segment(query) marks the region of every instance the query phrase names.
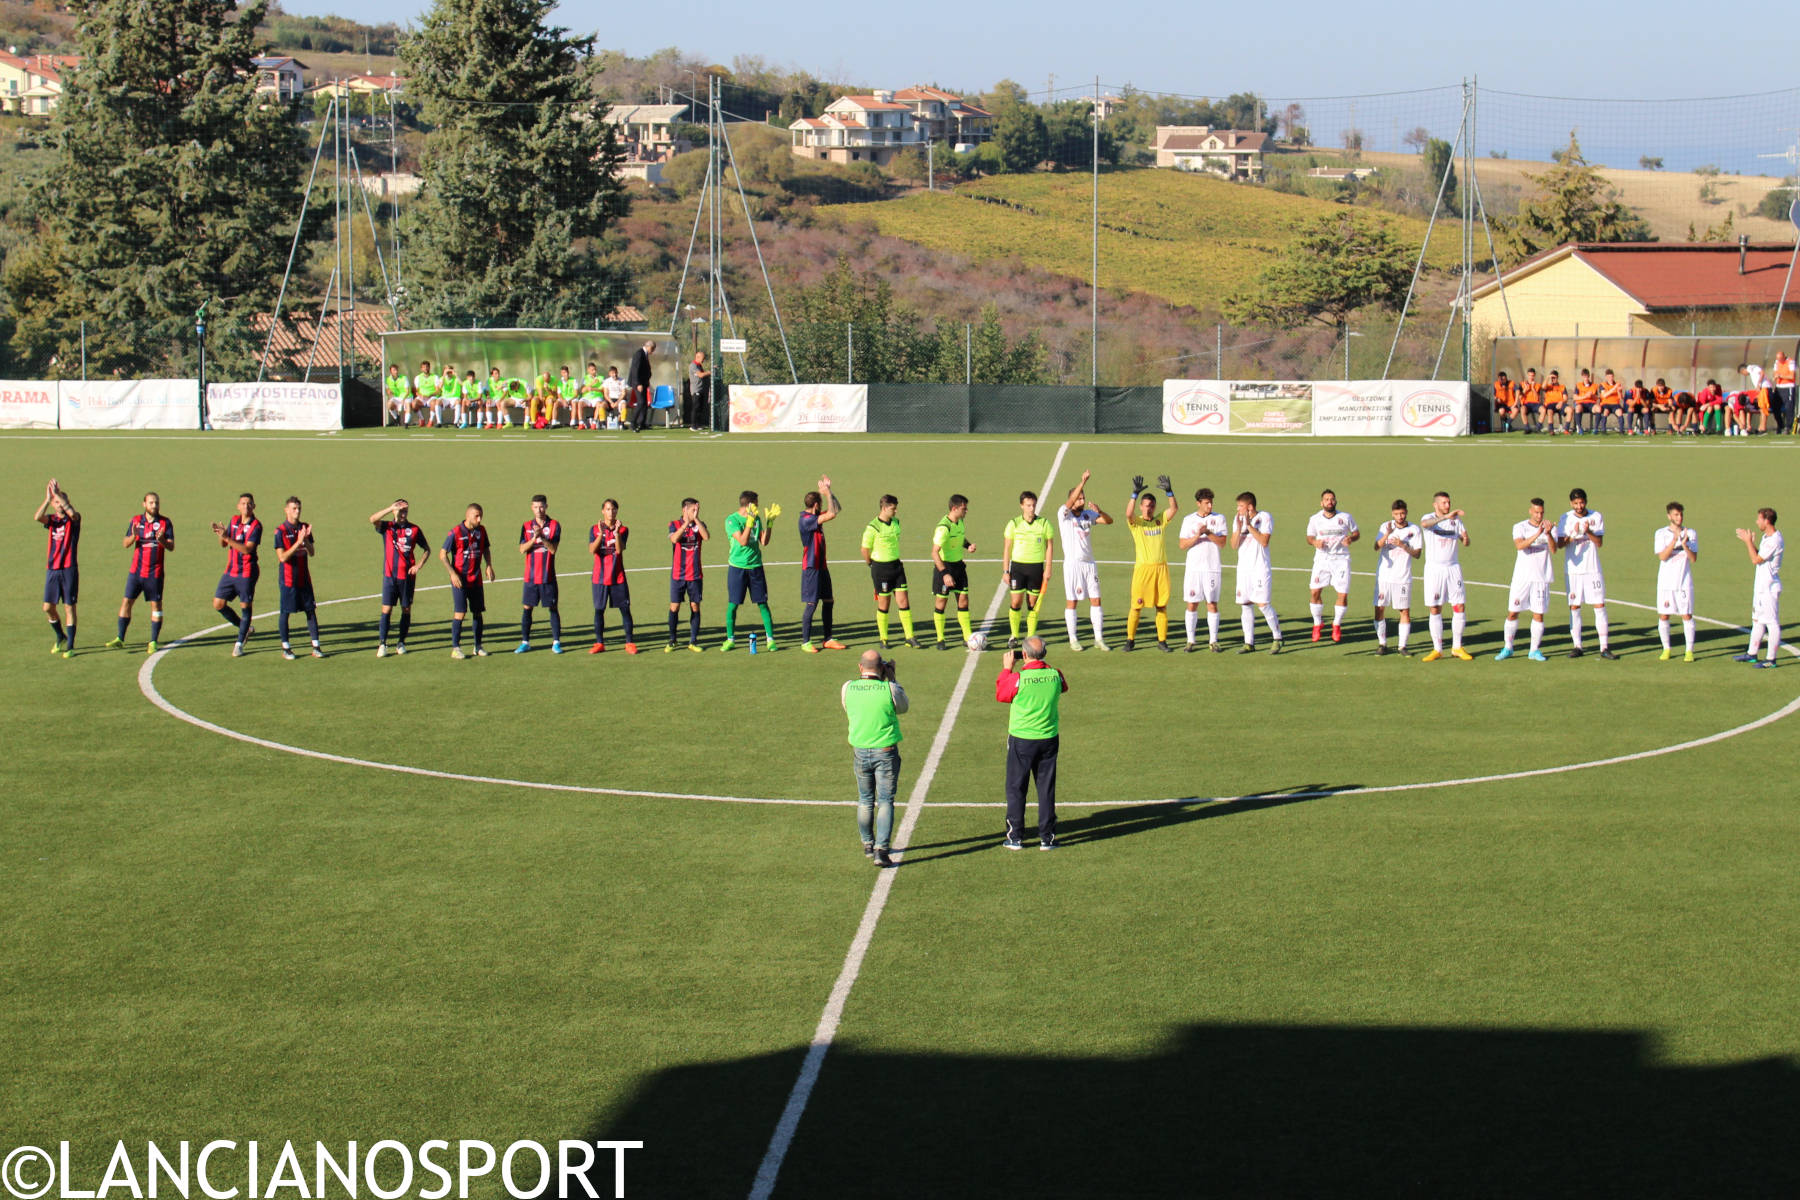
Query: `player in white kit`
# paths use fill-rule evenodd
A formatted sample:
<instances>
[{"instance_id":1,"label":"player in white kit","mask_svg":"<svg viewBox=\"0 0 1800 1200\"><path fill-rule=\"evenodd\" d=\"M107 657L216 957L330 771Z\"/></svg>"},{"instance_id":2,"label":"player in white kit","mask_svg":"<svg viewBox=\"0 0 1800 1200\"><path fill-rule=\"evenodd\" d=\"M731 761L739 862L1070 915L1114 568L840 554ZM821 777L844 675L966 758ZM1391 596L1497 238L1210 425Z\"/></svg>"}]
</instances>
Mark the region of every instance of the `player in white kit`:
<instances>
[{"instance_id":1,"label":"player in white kit","mask_svg":"<svg viewBox=\"0 0 1800 1200\"><path fill-rule=\"evenodd\" d=\"M1391 508L1391 519L1379 527L1376 541L1377 561L1374 607L1374 618L1378 657L1388 654L1386 610L1392 608L1398 611L1398 654L1410 657L1407 647L1411 629L1410 603L1413 561L1423 553L1423 535L1420 527L1409 520L1407 502L1396 499Z\"/></svg>"},{"instance_id":2,"label":"player in white kit","mask_svg":"<svg viewBox=\"0 0 1800 1200\"><path fill-rule=\"evenodd\" d=\"M1228 527L1224 515L1214 512L1214 492L1204 487L1195 492L1196 510L1186 516L1179 531L1179 547L1186 552L1183 583L1187 652L1192 653L1200 649L1197 639L1198 607L1202 603L1206 604L1209 638L1208 646L1215 654L1224 650L1219 639L1220 616L1218 606L1222 593L1222 564L1220 551L1226 540Z\"/></svg>"},{"instance_id":3,"label":"player in white kit","mask_svg":"<svg viewBox=\"0 0 1800 1200\"><path fill-rule=\"evenodd\" d=\"M1102 604L1097 567L1091 547L1091 531L1094 525L1113 525L1113 518L1088 500L1085 494L1085 485L1092 473L1084 471L1078 484L1071 490L1056 516L1064 551L1063 569L1066 601L1065 620L1070 647L1078 652L1081 648L1078 632L1078 602L1084 599L1089 602L1089 615L1095 647L1102 651L1111 649L1104 640Z\"/></svg>"},{"instance_id":4,"label":"player in white kit","mask_svg":"<svg viewBox=\"0 0 1800 1200\"><path fill-rule=\"evenodd\" d=\"M1605 531L1603 514L1589 508L1585 491L1576 487L1570 493L1571 509L1558 520L1555 533L1557 546L1565 550L1565 580L1570 612L1571 649L1569 657L1578 658L1584 656L1581 608L1583 604L1593 606L1601 659L1612 660L1617 656L1609 649L1609 621L1606 609L1605 582L1600 560Z\"/></svg>"},{"instance_id":5,"label":"player in white kit","mask_svg":"<svg viewBox=\"0 0 1800 1200\"><path fill-rule=\"evenodd\" d=\"M1338 511L1335 492L1327 488L1321 495L1321 510L1309 518L1305 539L1315 550L1310 586L1310 610L1313 624L1312 641L1320 641L1323 633L1323 590L1328 587L1336 592L1331 634L1332 642L1341 642L1343 621L1347 610L1351 571L1350 545L1360 539L1360 530L1351 514Z\"/></svg>"},{"instance_id":6,"label":"player in white kit","mask_svg":"<svg viewBox=\"0 0 1800 1200\"><path fill-rule=\"evenodd\" d=\"M1660 661L1669 661L1672 655L1670 619L1677 614L1682 618L1686 652L1683 661L1694 663L1695 632L1692 565L1698 556L1698 534L1685 526L1685 512L1682 504L1672 501L1666 507L1668 524L1655 533L1654 552L1659 561L1657 587L1658 628L1662 646Z\"/></svg>"},{"instance_id":7,"label":"player in white kit","mask_svg":"<svg viewBox=\"0 0 1800 1200\"><path fill-rule=\"evenodd\" d=\"M1529 503L1528 518L1513 525L1512 533L1517 554L1509 592L1508 611L1503 628L1505 645L1495 656L1498 661L1513 658L1519 613L1526 611L1531 612L1531 633L1529 659L1538 662L1547 661L1541 649L1545 613L1554 572L1555 527L1544 518L1544 500L1534 497Z\"/></svg>"},{"instance_id":8,"label":"player in white kit","mask_svg":"<svg viewBox=\"0 0 1800 1200\"><path fill-rule=\"evenodd\" d=\"M1449 493L1440 491L1434 495L1433 510L1419 522L1425 543L1424 559L1425 565L1424 588L1433 648L1422 661L1435 662L1443 657L1443 606L1448 603L1452 609L1452 655L1465 662L1474 658L1462 646L1465 623L1465 585L1459 559L1459 547L1470 545L1462 509L1452 509Z\"/></svg>"},{"instance_id":9,"label":"player in white kit","mask_svg":"<svg viewBox=\"0 0 1800 1200\"><path fill-rule=\"evenodd\" d=\"M1751 662L1761 668L1775 668L1780 645L1780 600L1782 587L1780 571L1784 548L1784 537L1776 528L1777 516L1775 509L1766 507L1758 510L1754 530L1738 529L1735 534L1745 545L1754 568L1752 621L1748 653L1736 656L1736 661ZM1769 638L1767 656L1761 663L1756 661L1760 640L1765 634Z\"/></svg>"},{"instance_id":10,"label":"player in white kit","mask_svg":"<svg viewBox=\"0 0 1800 1200\"><path fill-rule=\"evenodd\" d=\"M1236 583L1236 598L1239 605L1244 644L1238 653L1254 652L1255 613L1260 610L1271 632L1273 643L1271 654L1280 654L1282 644L1279 617L1272 603L1272 566L1269 550L1274 525L1272 515L1258 510L1255 494L1247 491L1238 496L1229 544L1237 554Z\"/></svg>"}]
</instances>

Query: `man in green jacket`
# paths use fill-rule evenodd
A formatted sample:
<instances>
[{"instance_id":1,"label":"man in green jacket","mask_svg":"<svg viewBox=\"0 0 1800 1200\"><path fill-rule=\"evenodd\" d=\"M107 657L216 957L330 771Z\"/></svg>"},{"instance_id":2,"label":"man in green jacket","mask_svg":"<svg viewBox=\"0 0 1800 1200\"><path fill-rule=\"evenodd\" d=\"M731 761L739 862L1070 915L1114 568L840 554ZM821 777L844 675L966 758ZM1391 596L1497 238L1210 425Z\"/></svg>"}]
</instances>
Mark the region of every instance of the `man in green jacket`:
<instances>
[{"instance_id":1,"label":"man in green jacket","mask_svg":"<svg viewBox=\"0 0 1800 1200\"><path fill-rule=\"evenodd\" d=\"M1060 670L1047 664L1047 646L1041 637L1033 636L1024 639L1023 664L1015 670L1016 653L1006 651L996 685L996 700L1010 705L1006 781L1006 829L1004 847L1010 850L1021 850L1027 783L1035 777L1038 802L1040 850L1055 849L1055 793L1059 735L1059 699L1069 688Z\"/></svg>"},{"instance_id":2,"label":"man in green jacket","mask_svg":"<svg viewBox=\"0 0 1800 1200\"><path fill-rule=\"evenodd\" d=\"M859 791L857 818L863 851L879 868L893 866L890 856L895 797L901 762L898 747L902 737L898 719L909 707L907 695L895 678L895 664L872 649L860 655L859 677L842 685L840 700L848 718L849 743L853 749L853 770Z\"/></svg>"}]
</instances>

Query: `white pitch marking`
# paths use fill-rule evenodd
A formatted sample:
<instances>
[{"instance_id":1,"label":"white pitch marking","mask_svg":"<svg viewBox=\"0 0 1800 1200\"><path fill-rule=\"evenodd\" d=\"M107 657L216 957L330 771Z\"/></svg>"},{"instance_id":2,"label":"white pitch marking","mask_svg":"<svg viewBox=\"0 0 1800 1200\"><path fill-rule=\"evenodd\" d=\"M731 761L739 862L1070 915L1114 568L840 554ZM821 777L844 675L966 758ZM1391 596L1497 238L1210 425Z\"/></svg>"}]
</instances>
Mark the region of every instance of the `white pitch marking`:
<instances>
[{"instance_id":1,"label":"white pitch marking","mask_svg":"<svg viewBox=\"0 0 1800 1200\"><path fill-rule=\"evenodd\" d=\"M841 1021L842 1015L897 875L897 870L881 870L838 976L832 988L801 1067L750 1189L750 1200L768 1200ZM924 764L911 791L896 840L902 848L909 842L927 793L946 748L960 707L967 693L979 656L968 654ZM1004 580L997 587L983 619L983 629L992 624L1007 591ZM1040 494L1049 494L1070 443L1061 443ZM903 863L904 848L897 857Z\"/></svg>"}]
</instances>

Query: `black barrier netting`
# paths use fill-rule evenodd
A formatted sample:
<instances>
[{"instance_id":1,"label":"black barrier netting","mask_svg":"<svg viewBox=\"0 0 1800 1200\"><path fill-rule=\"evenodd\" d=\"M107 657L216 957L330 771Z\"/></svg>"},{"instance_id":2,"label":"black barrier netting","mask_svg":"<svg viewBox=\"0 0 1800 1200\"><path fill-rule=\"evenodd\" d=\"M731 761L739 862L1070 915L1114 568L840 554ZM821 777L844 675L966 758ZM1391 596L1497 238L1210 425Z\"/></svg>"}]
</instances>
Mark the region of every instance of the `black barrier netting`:
<instances>
[{"instance_id":1,"label":"black barrier netting","mask_svg":"<svg viewBox=\"0 0 1800 1200\"><path fill-rule=\"evenodd\" d=\"M1094 389L1086 387L1031 386L978 386L970 387L970 431L974 433L1039 433L1074 434L1094 432Z\"/></svg>"},{"instance_id":2,"label":"black barrier netting","mask_svg":"<svg viewBox=\"0 0 1800 1200\"><path fill-rule=\"evenodd\" d=\"M969 388L964 385L934 384L869 384L868 432L875 433L965 433L969 431Z\"/></svg>"},{"instance_id":3,"label":"black barrier netting","mask_svg":"<svg viewBox=\"0 0 1800 1200\"><path fill-rule=\"evenodd\" d=\"M1102 434L1135 434L1158 433L1162 432L1163 389L1159 386L1096 388L1094 399L1094 432Z\"/></svg>"}]
</instances>

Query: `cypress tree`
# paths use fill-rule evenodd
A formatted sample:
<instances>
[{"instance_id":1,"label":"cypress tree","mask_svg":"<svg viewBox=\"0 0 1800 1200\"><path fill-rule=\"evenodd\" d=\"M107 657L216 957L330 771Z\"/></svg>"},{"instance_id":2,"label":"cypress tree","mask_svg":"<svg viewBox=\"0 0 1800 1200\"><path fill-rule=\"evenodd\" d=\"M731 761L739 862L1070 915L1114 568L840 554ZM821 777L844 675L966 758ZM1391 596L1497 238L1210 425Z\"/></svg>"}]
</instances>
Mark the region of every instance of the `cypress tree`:
<instances>
[{"instance_id":1,"label":"cypress tree","mask_svg":"<svg viewBox=\"0 0 1800 1200\"><path fill-rule=\"evenodd\" d=\"M613 127L603 120L609 106L597 95L594 40L545 23L554 0L437 0L418 31L401 45L409 95L427 127L420 194L409 210L408 313L412 323L453 325L590 326L623 294L621 283L601 259L600 238L628 207L619 171L623 155Z\"/></svg>"}]
</instances>

